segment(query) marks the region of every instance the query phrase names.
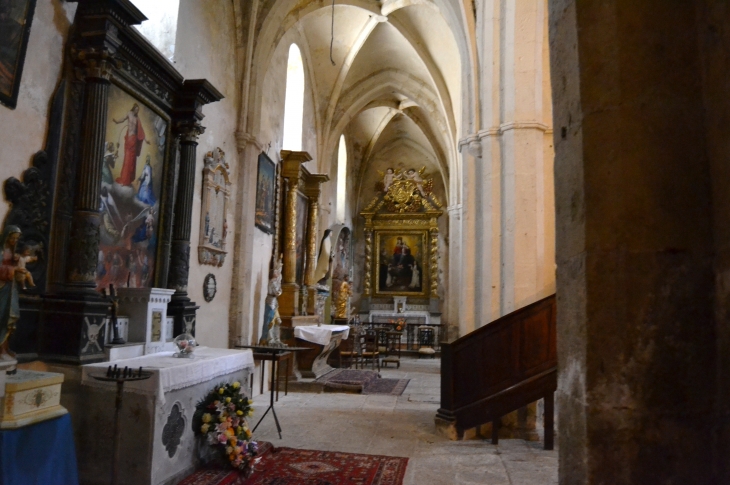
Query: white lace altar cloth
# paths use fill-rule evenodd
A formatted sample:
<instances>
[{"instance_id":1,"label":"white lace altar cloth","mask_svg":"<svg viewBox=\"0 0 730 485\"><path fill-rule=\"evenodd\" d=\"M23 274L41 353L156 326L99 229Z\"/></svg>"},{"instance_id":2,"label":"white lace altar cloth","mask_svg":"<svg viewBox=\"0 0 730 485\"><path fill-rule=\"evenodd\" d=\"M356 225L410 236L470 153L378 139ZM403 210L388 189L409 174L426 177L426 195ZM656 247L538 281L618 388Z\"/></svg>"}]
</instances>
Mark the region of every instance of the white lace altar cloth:
<instances>
[{"instance_id":1,"label":"white lace altar cloth","mask_svg":"<svg viewBox=\"0 0 730 485\"><path fill-rule=\"evenodd\" d=\"M124 391L154 396L160 404L165 404L165 392L192 386L246 368L254 368L253 352L248 349L241 350L198 347L193 354L193 358L173 358L173 352L163 352L132 358L86 365L82 366L82 384L101 388L116 389L116 382L97 381L92 375L105 375L109 366L121 369L128 367L136 372L142 367L144 371L151 372L152 376L148 380L132 381L124 383ZM248 384L241 382L243 388Z\"/></svg>"},{"instance_id":2,"label":"white lace altar cloth","mask_svg":"<svg viewBox=\"0 0 730 485\"><path fill-rule=\"evenodd\" d=\"M298 326L294 328L294 336L303 340L325 346L329 344L333 333L339 332L343 332L342 340L346 340L349 334L350 327L346 325L325 325L319 326L313 325L311 326Z\"/></svg>"}]
</instances>

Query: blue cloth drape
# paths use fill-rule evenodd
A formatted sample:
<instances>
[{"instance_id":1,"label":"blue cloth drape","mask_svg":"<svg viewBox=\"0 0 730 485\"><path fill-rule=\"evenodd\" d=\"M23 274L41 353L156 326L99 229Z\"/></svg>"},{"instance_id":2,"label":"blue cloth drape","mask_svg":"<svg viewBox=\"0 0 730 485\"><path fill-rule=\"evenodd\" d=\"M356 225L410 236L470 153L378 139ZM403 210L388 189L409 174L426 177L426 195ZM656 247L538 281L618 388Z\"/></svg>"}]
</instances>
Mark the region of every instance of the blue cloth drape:
<instances>
[{"instance_id":1,"label":"blue cloth drape","mask_svg":"<svg viewBox=\"0 0 730 485\"><path fill-rule=\"evenodd\" d=\"M15 430L0 430L0 485L78 485L78 471L70 414Z\"/></svg>"}]
</instances>

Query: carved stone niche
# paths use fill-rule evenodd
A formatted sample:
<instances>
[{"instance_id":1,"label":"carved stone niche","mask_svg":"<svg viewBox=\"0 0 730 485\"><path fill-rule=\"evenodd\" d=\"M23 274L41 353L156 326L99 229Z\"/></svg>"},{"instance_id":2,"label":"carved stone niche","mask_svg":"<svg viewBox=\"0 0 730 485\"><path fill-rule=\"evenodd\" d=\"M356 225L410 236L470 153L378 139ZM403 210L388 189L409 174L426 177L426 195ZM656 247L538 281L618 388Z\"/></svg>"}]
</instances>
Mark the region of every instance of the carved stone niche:
<instances>
[{"instance_id":1,"label":"carved stone niche","mask_svg":"<svg viewBox=\"0 0 730 485\"><path fill-rule=\"evenodd\" d=\"M198 253L200 264L206 264L220 267L224 264L226 253L226 240L228 235L227 206L230 192L229 165L225 159L225 153L220 148L216 149L206 154L204 160L202 204Z\"/></svg>"}]
</instances>

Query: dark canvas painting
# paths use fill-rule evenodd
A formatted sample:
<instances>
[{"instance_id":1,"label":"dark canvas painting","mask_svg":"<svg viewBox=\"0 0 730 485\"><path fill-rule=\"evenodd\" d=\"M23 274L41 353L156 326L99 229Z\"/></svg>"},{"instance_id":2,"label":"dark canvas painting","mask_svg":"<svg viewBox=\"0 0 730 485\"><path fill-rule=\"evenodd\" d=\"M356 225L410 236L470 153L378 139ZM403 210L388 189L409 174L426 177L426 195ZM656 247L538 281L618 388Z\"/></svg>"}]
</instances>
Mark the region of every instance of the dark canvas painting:
<instances>
[{"instance_id":1,"label":"dark canvas painting","mask_svg":"<svg viewBox=\"0 0 730 485\"><path fill-rule=\"evenodd\" d=\"M0 0L0 103L12 108L16 107L20 81L36 0Z\"/></svg>"},{"instance_id":2,"label":"dark canvas painting","mask_svg":"<svg viewBox=\"0 0 730 485\"><path fill-rule=\"evenodd\" d=\"M272 234L274 229L274 210L275 178L276 168L274 163L265 153L261 153L258 158L257 191L256 189L255 220L255 225L268 234Z\"/></svg>"},{"instance_id":3,"label":"dark canvas painting","mask_svg":"<svg viewBox=\"0 0 730 485\"><path fill-rule=\"evenodd\" d=\"M378 266L379 270L376 289L378 294L397 294L401 295L420 294L425 293L426 247L425 232L409 231L401 232L386 232L378 233L376 237L376 246L378 250Z\"/></svg>"}]
</instances>

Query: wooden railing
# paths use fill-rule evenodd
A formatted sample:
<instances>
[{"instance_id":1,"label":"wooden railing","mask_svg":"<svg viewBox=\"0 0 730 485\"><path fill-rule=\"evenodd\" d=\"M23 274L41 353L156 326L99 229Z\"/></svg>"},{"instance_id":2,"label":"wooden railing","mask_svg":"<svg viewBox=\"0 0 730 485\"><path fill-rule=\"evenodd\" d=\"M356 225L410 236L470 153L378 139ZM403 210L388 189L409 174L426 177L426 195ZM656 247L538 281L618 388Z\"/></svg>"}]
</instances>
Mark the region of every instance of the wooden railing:
<instances>
[{"instance_id":1,"label":"wooden railing","mask_svg":"<svg viewBox=\"0 0 730 485\"><path fill-rule=\"evenodd\" d=\"M442 360L441 367L441 405L436 418L454 427L459 437L463 436L464 430L492 422L492 442L496 444L500 417L540 399L545 398L545 449L553 449L554 400L553 395L557 387L556 318L556 301L553 295L500 318L450 343L441 343Z\"/></svg>"}]
</instances>

